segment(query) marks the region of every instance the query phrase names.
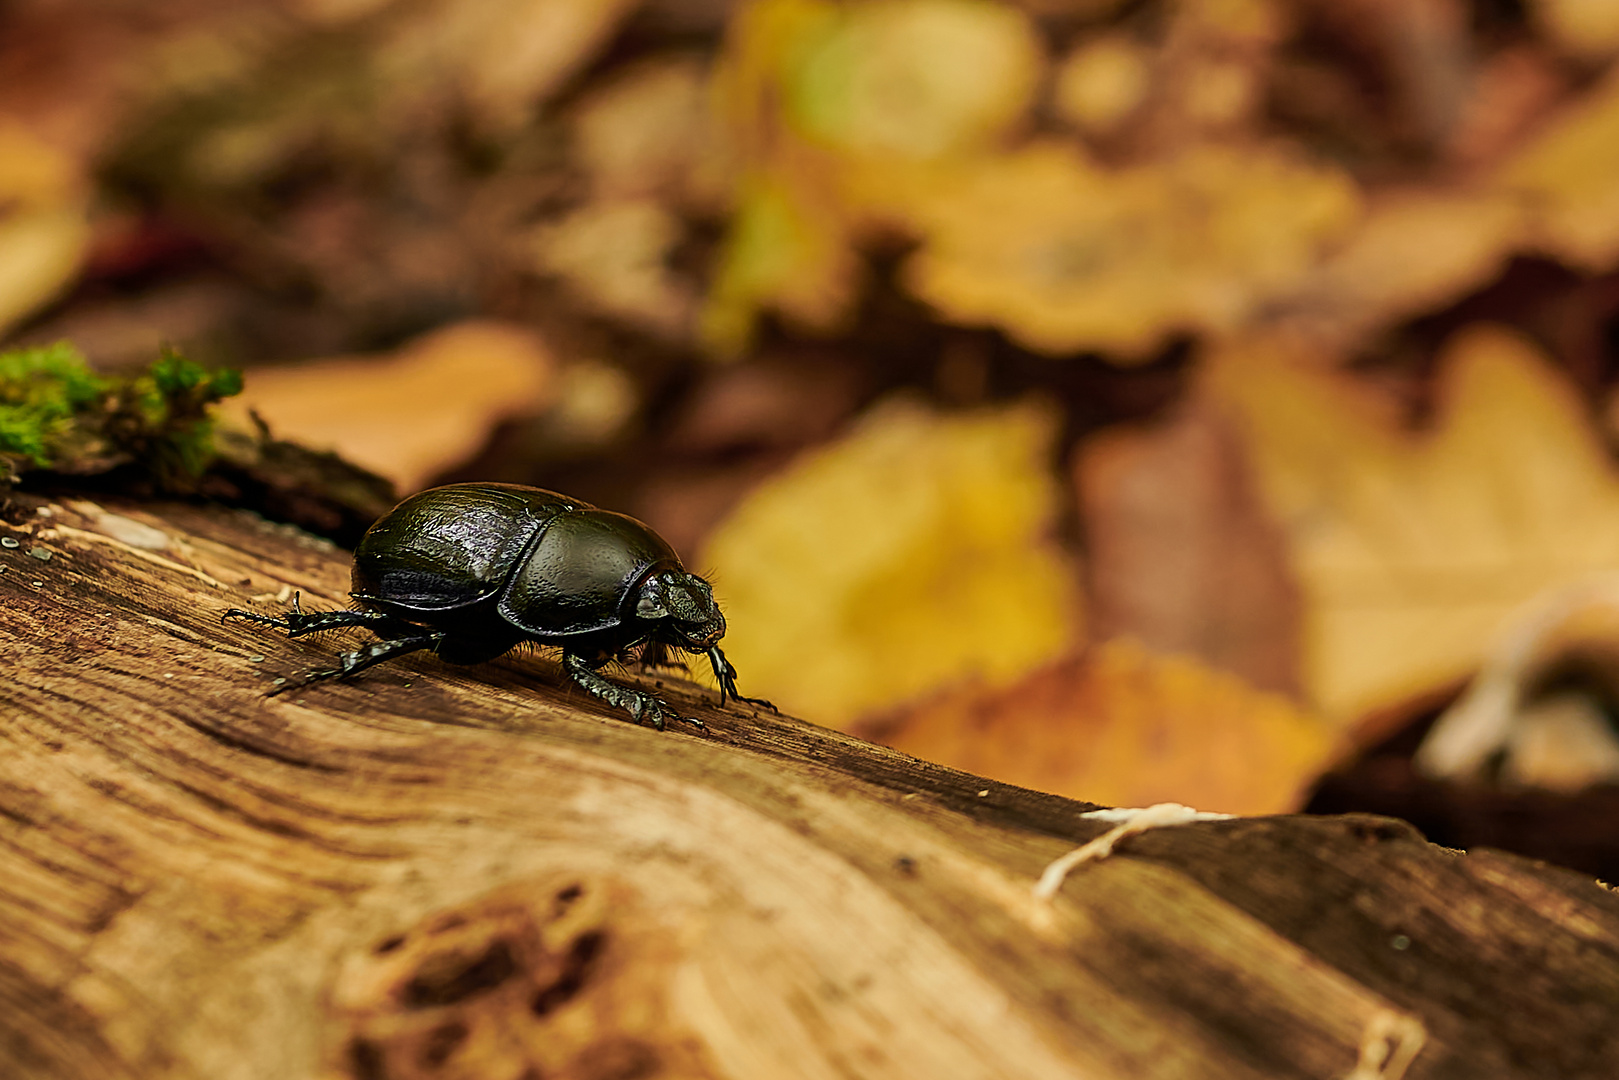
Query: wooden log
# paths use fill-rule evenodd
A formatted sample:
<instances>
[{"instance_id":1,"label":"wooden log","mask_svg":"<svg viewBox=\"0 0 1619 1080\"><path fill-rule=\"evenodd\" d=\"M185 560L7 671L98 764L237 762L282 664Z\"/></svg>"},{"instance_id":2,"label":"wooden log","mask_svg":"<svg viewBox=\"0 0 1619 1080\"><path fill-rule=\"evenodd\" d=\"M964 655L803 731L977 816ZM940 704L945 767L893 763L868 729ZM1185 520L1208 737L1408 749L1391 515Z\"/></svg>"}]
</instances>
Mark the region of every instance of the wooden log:
<instances>
[{"instance_id":1,"label":"wooden log","mask_svg":"<svg viewBox=\"0 0 1619 1080\"><path fill-rule=\"evenodd\" d=\"M1086 805L946 770L788 717L714 703L703 689L659 675L670 701L709 726L648 730L562 684L555 665L535 654L459 670L419 656L270 699L271 682L319 666L350 639L296 640L219 619L231 605L277 611L296 589L310 608L345 605L348 558L332 546L235 510L12 495L1 530L0 638L0 1077L17 1078L629 1080L633 1078L1422 1078L1619 1076L1619 897L1590 879L1506 855L1440 850L1398 821L1363 816L1200 821L1131 835L1109 856L1075 866L1048 901L1034 888L1051 861L1110 830Z\"/></svg>"}]
</instances>

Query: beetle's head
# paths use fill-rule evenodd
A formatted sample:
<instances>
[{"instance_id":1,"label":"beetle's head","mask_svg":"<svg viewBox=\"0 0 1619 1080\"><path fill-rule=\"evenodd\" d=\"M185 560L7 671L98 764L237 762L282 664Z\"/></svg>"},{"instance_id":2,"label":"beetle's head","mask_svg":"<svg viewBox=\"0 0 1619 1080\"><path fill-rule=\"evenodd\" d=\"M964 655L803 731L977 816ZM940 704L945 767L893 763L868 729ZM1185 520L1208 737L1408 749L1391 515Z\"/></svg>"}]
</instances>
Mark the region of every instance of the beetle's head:
<instances>
[{"instance_id":1,"label":"beetle's head","mask_svg":"<svg viewBox=\"0 0 1619 1080\"><path fill-rule=\"evenodd\" d=\"M702 577L677 569L667 569L651 573L639 587L635 608L637 617L658 624L652 635L663 643L693 652L706 652L724 636L726 629L725 619L713 598L710 585Z\"/></svg>"}]
</instances>

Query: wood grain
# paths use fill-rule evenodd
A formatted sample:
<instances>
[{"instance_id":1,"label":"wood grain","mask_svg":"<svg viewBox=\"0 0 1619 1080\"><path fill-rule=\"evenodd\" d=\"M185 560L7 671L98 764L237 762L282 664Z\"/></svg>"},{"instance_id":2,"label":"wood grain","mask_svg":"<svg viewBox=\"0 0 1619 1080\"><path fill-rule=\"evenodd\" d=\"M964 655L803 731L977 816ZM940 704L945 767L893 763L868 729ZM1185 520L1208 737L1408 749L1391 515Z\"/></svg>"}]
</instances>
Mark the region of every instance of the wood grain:
<instances>
[{"instance_id":1,"label":"wood grain","mask_svg":"<svg viewBox=\"0 0 1619 1080\"><path fill-rule=\"evenodd\" d=\"M1333 1078L1406 1077L1619 1076L1619 896L1579 876L1500 854L1446 852L1392 819L1283 817L1194 823L1132 836L1109 858L1077 867L1050 905L1031 894L1043 866L1109 827L1081 816L1094 807L950 771L791 718L714 705L711 693L660 674L665 694L709 728L641 729L561 683L555 664L535 654L462 670L417 657L271 699L272 680L306 671L365 634L295 641L219 619L231 605L275 612L295 588L310 609L346 604L347 556L329 545L238 511L13 495L0 534L20 541L0 558L0 1077L20 1078L629 1080L633 1078Z\"/></svg>"}]
</instances>

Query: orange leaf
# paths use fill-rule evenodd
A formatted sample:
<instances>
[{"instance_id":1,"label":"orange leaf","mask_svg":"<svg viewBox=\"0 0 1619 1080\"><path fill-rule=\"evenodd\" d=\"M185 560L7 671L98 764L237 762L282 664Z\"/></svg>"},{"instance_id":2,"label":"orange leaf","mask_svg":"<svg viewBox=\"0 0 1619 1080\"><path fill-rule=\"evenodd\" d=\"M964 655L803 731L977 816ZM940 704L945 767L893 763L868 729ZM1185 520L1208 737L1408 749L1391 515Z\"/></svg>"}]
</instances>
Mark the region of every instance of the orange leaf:
<instances>
[{"instance_id":1,"label":"orange leaf","mask_svg":"<svg viewBox=\"0 0 1619 1080\"><path fill-rule=\"evenodd\" d=\"M1152 654L1129 640L1116 640L1037 672L1014 687L1000 691L963 690L924 704L892 726L867 733L903 751L1007 782L1109 805L1140 806L1173 801L1206 810L1240 814L1277 813L1297 809L1308 785L1333 760L1337 739L1331 727L1277 695L1257 691L1234 676L1211 670L1189 659Z\"/></svg>"},{"instance_id":2,"label":"orange leaf","mask_svg":"<svg viewBox=\"0 0 1619 1080\"><path fill-rule=\"evenodd\" d=\"M259 412L276 436L335 451L393 481L403 491L417 490L439 472L472 455L501 418L540 411L553 393L553 359L540 341L524 329L492 322L467 322L426 334L392 355L336 358L290 367L258 369L250 373L242 395L225 403L225 415L245 426L249 409Z\"/></svg>"}]
</instances>

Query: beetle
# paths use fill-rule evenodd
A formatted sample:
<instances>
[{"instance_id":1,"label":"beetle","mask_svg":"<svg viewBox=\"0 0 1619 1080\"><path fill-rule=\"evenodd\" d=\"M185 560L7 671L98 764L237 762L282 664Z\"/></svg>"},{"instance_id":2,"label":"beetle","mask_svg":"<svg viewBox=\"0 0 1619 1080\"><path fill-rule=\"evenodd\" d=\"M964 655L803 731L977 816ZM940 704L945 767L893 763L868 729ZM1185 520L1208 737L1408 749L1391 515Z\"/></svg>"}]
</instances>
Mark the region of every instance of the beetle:
<instances>
[{"instance_id":1,"label":"beetle","mask_svg":"<svg viewBox=\"0 0 1619 1080\"><path fill-rule=\"evenodd\" d=\"M722 707L726 697L775 710L768 701L739 695L736 671L718 646L727 626L706 579L686 571L672 548L648 526L635 519L546 489L503 483L462 483L428 489L404 500L369 527L354 552L351 595L361 609L305 613L295 594L290 611L275 617L233 608L223 615L285 630L291 639L340 627L363 626L382 640L338 657L334 668L315 671L272 694L355 672L424 648L452 665L490 661L524 642L561 647L565 674L583 690L662 730L666 714L702 728L702 721L678 716L660 697L607 680L598 670L610 660L627 660L639 649L642 663L664 664L670 649L706 655L719 683Z\"/></svg>"}]
</instances>

